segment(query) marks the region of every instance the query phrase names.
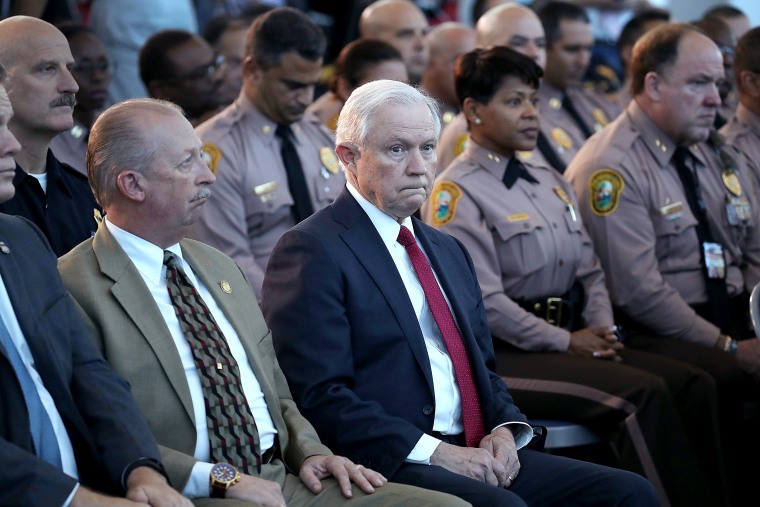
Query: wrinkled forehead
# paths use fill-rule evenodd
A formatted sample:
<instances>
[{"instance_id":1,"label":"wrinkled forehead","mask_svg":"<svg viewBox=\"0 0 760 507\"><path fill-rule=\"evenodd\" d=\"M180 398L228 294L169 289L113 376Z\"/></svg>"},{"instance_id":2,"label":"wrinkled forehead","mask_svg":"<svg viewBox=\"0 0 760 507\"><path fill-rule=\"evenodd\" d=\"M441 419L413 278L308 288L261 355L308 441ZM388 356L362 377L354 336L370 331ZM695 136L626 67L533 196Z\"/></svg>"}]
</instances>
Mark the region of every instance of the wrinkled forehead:
<instances>
[{"instance_id":1,"label":"wrinkled forehead","mask_svg":"<svg viewBox=\"0 0 760 507\"><path fill-rule=\"evenodd\" d=\"M545 36L544 30L540 20L536 17L521 14L512 18L506 19L499 25L502 36L500 41L493 41L491 45L504 44L509 41L512 37L521 37L527 39L531 39L541 38Z\"/></svg>"},{"instance_id":2,"label":"wrinkled forehead","mask_svg":"<svg viewBox=\"0 0 760 507\"><path fill-rule=\"evenodd\" d=\"M43 26L35 26L34 30L26 30L4 37L0 36L0 44L4 44L13 65L25 64L32 65L41 60L56 60L69 61L73 59L68 41L62 33L53 27L41 25Z\"/></svg>"}]
</instances>

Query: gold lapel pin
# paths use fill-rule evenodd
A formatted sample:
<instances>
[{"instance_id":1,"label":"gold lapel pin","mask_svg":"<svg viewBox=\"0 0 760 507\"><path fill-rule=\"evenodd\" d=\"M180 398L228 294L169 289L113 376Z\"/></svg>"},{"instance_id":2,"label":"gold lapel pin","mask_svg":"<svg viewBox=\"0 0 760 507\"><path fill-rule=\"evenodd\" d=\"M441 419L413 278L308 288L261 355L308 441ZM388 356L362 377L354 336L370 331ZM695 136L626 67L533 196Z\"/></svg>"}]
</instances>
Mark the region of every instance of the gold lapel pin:
<instances>
[{"instance_id":1,"label":"gold lapel pin","mask_svg":"<svg viewBox=\"0 0 760 507\"><path fill-rule=\"evenodd\" d=\"M229 294L233 291L229 282L225 280L223 280L219 283L221 288L225 293Z\"/></svg>"}]
</instances>

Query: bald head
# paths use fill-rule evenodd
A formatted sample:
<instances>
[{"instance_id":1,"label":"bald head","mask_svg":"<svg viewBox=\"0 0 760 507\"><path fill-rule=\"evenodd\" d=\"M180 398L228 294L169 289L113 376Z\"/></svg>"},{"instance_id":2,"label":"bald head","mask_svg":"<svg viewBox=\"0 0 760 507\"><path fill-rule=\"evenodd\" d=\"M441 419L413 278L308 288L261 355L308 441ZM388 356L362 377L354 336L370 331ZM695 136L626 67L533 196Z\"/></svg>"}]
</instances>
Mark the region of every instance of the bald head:
<instances>
[{"instance_id":1,"label":"bald head","mask_svg":"<svg viewBox=\"0 0 760 507\"><path fill-rule=\"evenodd\" d=\"M426 36L428 29L428 22L423 12L412 2L408 0L381 0L367 6L362 12L359 23L359 29L361 37L379 39L393 46L401 53L409 74L410 79L414 85L419 82L428 60L428 44Z\"/></svg>"},{"instance_id":2,"label":"bald head","mask_svg":"<svg viewBox=\"0 0 760 507\"><path fill-rule=\"evenodd\" d=\"M422 79L421 86L435 98L452 108L458 108L458 103L454 83L454 65L457 57L474 49L476 45L475 31L469 26L455 22L445 22L434 27L428 34L428 40L430 51L430 57Z\"/></svg>"},{"instance_id":3,"label":"bald head","mask_svg":"<svg viewBox=\"0 0 760 507\"><path fill-rule=\"evenodd\" d=\"M21 143L23 148L16 161L28 172L44 172L45 158L50 141L59 133L72 127L75 95L79 88L70 71L74 63L67 39L56 27L40 19L24 16L16 16L0 21L0 61L8 70L9 78L6 88L15 114L8 126Z\"/></svg>"},{"instance_id":4,"label":"bald head","mask_svg":"<svg viewBox=\"0 0 760 507\"><path fill-rule=\"evenodd\" d=\"M21 58L26 58L42 44L54 44L65 45L68 49L68 44L62 33L52 24L37 18L26 16L14 16L0 21L0 63L12 74L11 68L15 66Z\"/></svg>"},{"instance_id":5,"label":"bald head","mask_svg":"<svg viewBox=\"0 0 760 507\"><path fill-rule=\"evenodd\" d=\"M542 24L537 15L531 9L516 3L510 3L497 6L486 12L478 21L476 27L476 41L478 47L486 49L497 45L505 46L528 56L544 69L546 57L546 40Z\"/></svg>"}]
</instances>

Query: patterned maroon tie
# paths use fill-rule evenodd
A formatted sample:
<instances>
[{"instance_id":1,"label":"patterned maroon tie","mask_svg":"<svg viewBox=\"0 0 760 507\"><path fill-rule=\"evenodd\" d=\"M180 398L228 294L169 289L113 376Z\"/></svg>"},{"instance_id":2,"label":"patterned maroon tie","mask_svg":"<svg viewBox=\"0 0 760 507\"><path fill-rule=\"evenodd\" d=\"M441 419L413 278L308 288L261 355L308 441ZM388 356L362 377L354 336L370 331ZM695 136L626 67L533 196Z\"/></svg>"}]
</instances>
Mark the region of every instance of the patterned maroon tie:
<instances>
[{"instance_id":1,"label":"patterned maroon tie","mask_svg":"<svg viewBox=\"0 0 760 507\"><path fill-rule=\"evenodd\" d=\"M182 269L173 253L164 251L164 262L166 266L167 288L179 322L192 351L201 382L204 397L212 462L228 462L248 474L252 474L255 469L260 473L261 465L258 434L253 416L242 388L238 366L221 331L205 303Z\"/></svg>"},{"instance_id":2,"label":"patterned maroon tie","mask_svg":"<svg viewBox=\"0 0 760 507\"><path fill-rule=\"evenodd\" d=\"M443 337L447 349L453 364L456 379L459 387L462 404L462 413L466 444L469 447L477 447L484 436L484 424L479 397L475 384L472 370L464 344L448 305L425 255L418 246L413 235L406 227L402 226L398 236L397 241L404 246L411 260L425 295L433 317Z\"/></svg>"}]
</instances>

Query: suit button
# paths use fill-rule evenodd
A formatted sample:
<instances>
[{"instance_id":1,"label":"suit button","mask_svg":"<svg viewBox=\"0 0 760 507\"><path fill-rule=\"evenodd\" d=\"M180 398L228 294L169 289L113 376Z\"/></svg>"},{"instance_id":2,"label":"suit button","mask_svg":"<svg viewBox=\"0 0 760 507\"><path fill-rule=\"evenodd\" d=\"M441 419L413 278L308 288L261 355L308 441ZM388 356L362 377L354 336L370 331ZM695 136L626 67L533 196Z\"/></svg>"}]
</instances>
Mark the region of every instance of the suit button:
<instances>
[{"instance_id":1,"label":"suit button","mask_svg":"<svg viewBox=\"0 0 760 507\"><path fill-rule=\"evenodd\" d=\"M428 415L432 414L434 410L432 406L430 405L426 405L423 409L423 413L424 415Z\"/></svg>"}]
</instances>

